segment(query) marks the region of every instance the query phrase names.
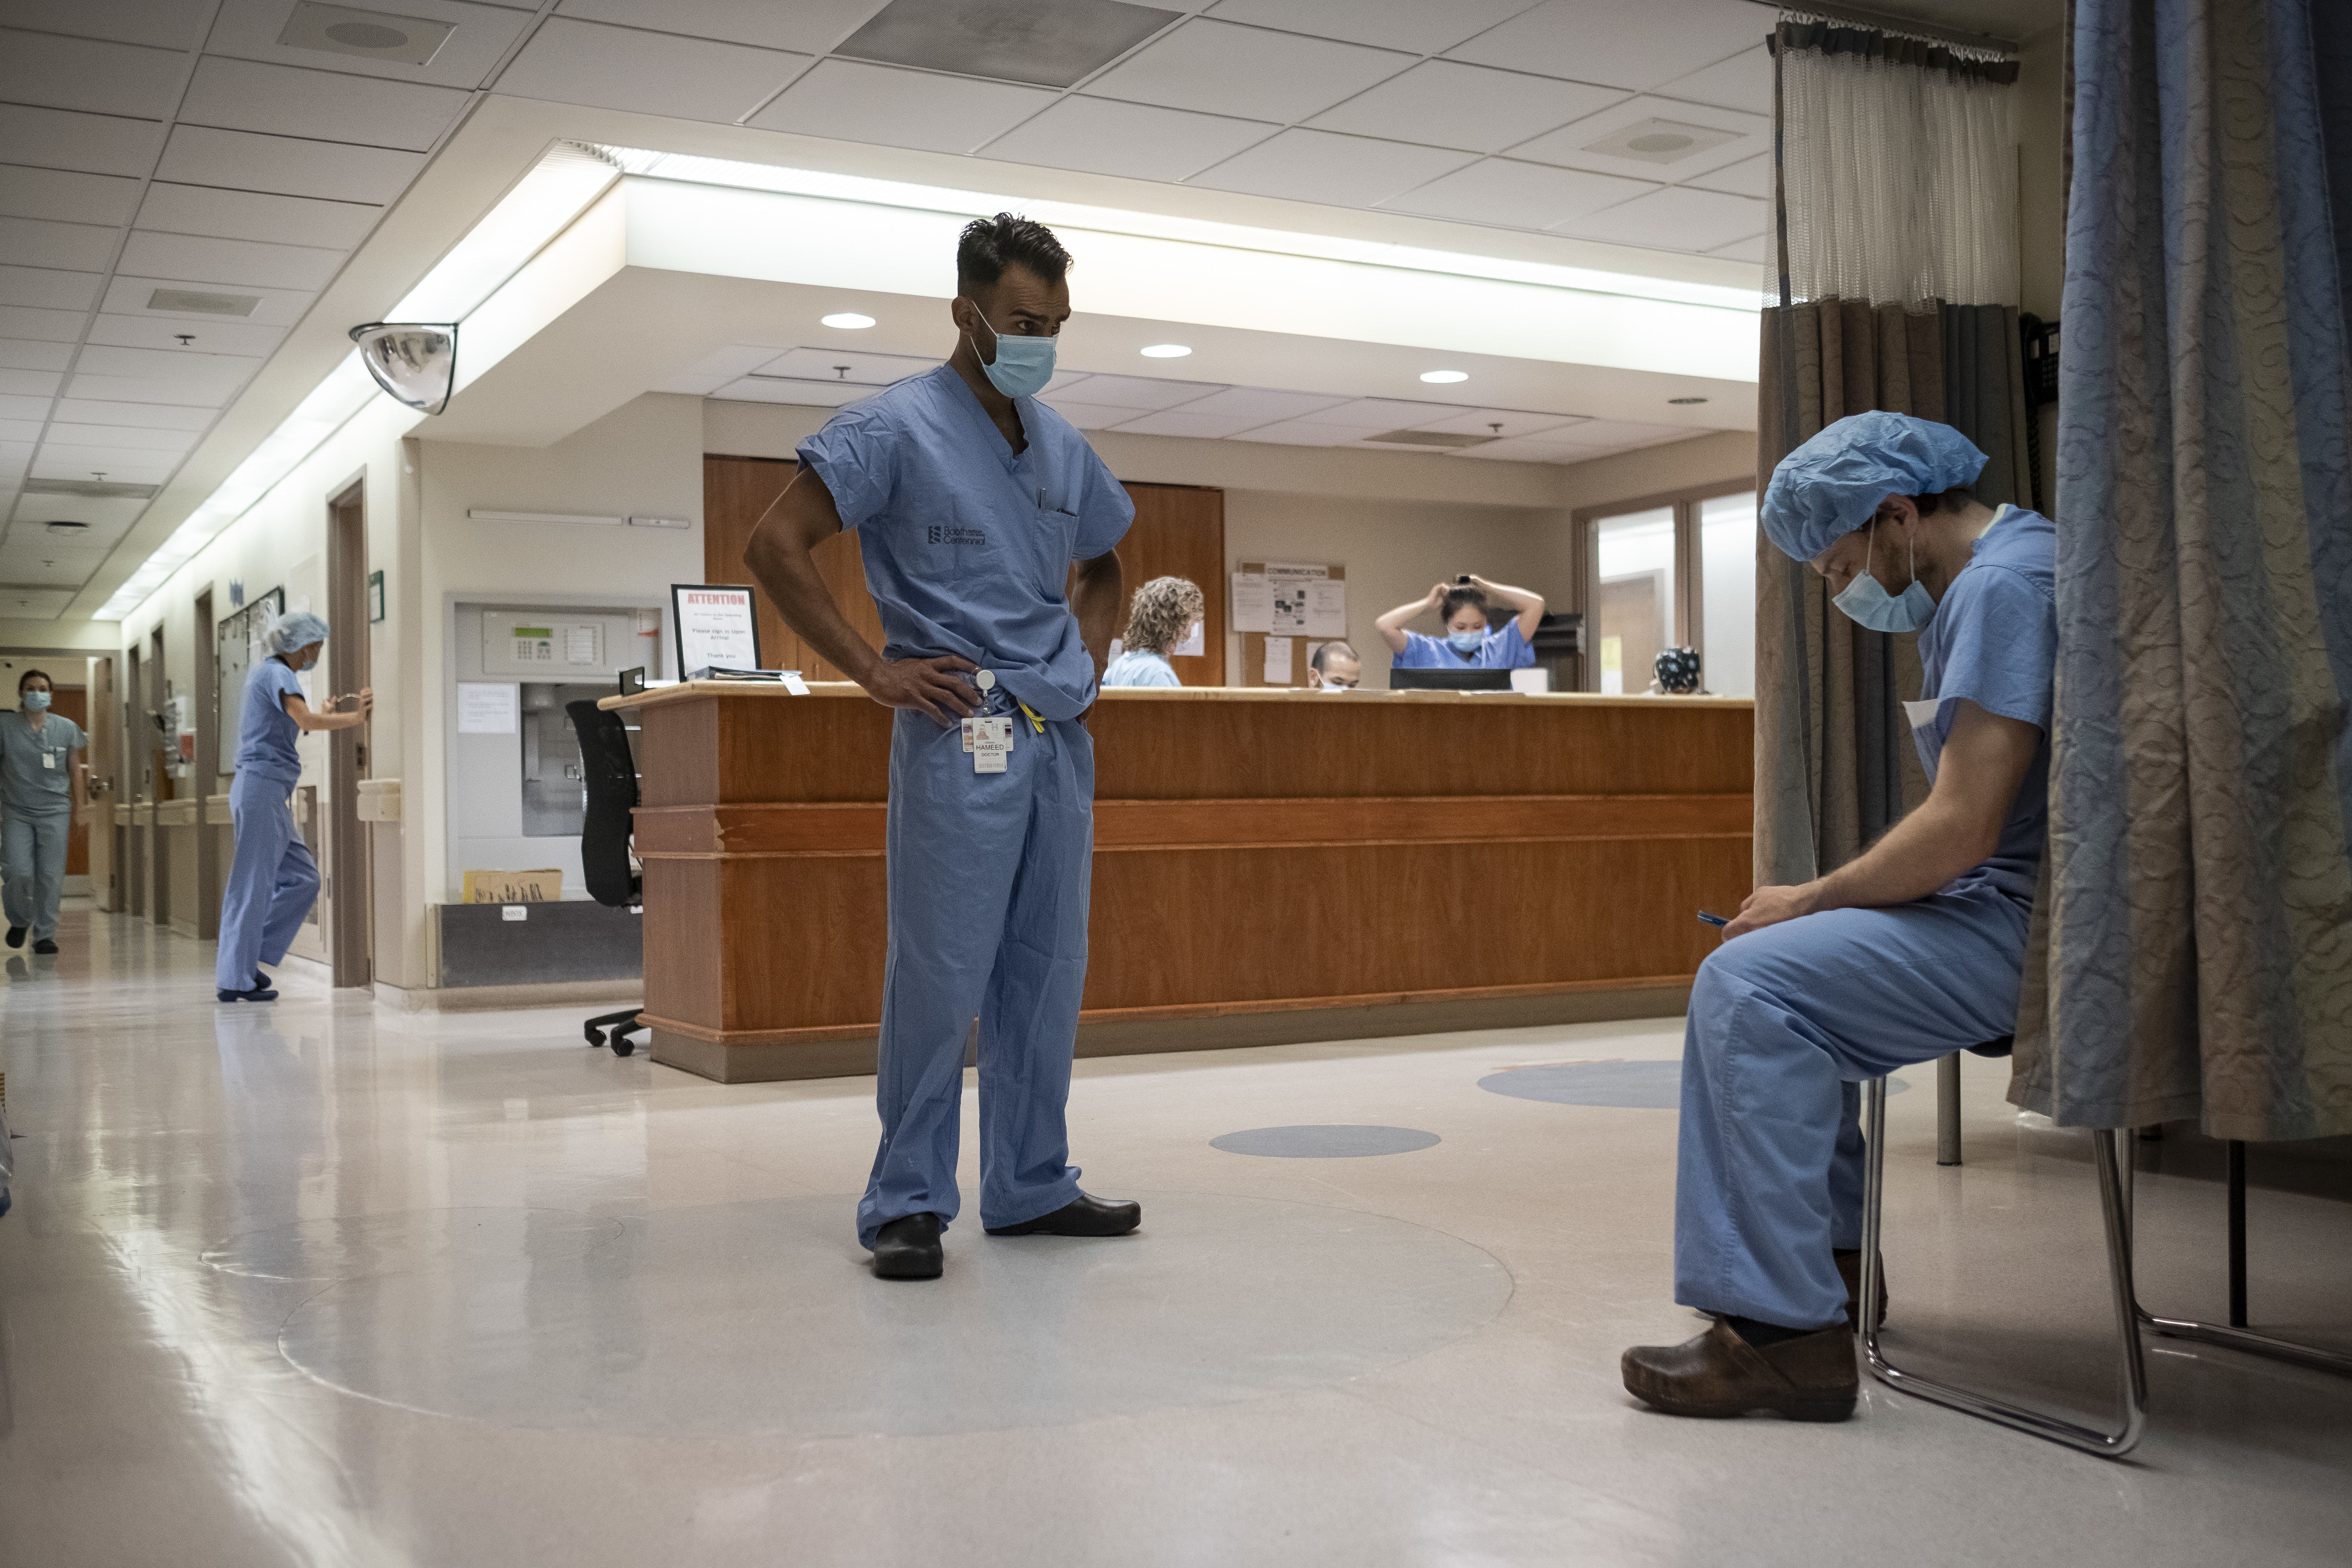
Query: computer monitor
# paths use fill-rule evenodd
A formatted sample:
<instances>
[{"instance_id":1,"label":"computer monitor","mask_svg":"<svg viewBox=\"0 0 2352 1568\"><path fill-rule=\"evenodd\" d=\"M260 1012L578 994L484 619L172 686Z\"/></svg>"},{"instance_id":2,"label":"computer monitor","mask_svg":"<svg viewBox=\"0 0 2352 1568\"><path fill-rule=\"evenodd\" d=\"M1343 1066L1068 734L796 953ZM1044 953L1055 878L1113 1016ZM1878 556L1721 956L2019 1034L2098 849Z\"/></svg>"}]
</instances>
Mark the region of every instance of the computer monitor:
<instances>
[{"instance_id":1,"label":"computer monitor","mask_svg":"<svg viewBox=\"0 0 2352 1568\"><path fill-rule=\"evenodd\" d=\"M1391 689L1401 690L1507 691L1512 689L1510 670L1502 668L1398 668L1391 670Z\"/></svg>"}]
</instances>

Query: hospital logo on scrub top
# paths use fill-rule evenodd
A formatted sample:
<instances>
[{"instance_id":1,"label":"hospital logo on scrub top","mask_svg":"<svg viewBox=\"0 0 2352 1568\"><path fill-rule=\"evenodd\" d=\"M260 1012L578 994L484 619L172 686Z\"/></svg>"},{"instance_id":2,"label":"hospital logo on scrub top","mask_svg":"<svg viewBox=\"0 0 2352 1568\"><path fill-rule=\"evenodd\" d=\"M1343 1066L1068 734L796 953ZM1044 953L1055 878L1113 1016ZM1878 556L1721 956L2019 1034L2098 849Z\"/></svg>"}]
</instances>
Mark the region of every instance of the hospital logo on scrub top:
<instances>
[{"instance_id":1,"label":"hospital logo on scrub top","mask_svg":"<svg viewBox=\"0 0 2352 1568\"><path fill-rule=\"evenodd\" d=\"M929 542L935 545L939 544L984 546L986 542L984 531L977 528L933 523L928 526Z\"/></svg>"}]
</instances>

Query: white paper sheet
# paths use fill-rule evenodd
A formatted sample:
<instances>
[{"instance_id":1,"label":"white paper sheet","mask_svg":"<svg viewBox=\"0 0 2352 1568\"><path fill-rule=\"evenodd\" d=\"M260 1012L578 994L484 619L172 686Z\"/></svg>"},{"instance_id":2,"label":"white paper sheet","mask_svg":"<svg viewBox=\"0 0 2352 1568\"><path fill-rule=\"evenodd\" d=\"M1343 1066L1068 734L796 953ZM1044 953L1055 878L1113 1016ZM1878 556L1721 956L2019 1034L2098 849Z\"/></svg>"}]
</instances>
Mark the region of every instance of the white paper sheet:
<instances>
[{"instance_id":1,"label":"white paper sheet","mask_svg":"<svg viewBox=\"0 0 2352 1568\"><path fill-rule=\"evenodd\" d=\"M1348 634L1346 584L1344 580L1311 581L1306 584L1306 608L1303 629L1307 636L1323 639L1342 638Z\"/></svg>"},{"instance_id":2,"label":"white paper sheet","mask_svg":"<svg viewBox=\"0 0 2352 1568\"><path fill-rule=\"evenodd\" d=\"M1269 636L1265 638L1263 677L1265 685L1286 687L1290 685L1294 638L1285 636Z\"/></svg>"},{"instance_id":3,"label":"white paper sheet","mask_svg":"<svg viewBox=\"0 0 2352 1568\"><path fill-rule=\"evenodd\" d=\"M512 683L478 682L458 682L458 733L502 735L517 732L519 710L519 686Z\"/></svg>"},{"instance_id":4,"label":"white paper sheet","mask_svg":"<svg viewBox=\"0 0 2352 1568\"><path fill-rule=\"evenodd\" d=\"M1272 595L1267 578L1264 574L1235 573L1233 576L1233 623L1236 630L1245 632L1271 630Z\"/></svg>"}]
</instances>

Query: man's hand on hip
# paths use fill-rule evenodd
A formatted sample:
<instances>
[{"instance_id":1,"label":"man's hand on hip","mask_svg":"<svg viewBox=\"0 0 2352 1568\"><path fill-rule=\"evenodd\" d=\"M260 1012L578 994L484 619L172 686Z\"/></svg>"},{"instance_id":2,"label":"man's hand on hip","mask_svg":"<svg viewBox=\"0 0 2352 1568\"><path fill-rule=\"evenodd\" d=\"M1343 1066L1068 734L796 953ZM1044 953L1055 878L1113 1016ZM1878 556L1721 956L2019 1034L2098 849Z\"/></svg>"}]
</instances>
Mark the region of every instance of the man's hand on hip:
<instances>
[{"instance_id":1,"label":"man's hand on hip","mask_svg":"<svg viewBox=\"0 0 2352 1568\"><path fill-rule=\"evenodd\" d=\"M880 662L860 682L871 698L887 707L920 711L943 727L975 711L972 685L959 676L976 671L977 666L955 655L932 658Z\"/></svg>"}]
</instances>

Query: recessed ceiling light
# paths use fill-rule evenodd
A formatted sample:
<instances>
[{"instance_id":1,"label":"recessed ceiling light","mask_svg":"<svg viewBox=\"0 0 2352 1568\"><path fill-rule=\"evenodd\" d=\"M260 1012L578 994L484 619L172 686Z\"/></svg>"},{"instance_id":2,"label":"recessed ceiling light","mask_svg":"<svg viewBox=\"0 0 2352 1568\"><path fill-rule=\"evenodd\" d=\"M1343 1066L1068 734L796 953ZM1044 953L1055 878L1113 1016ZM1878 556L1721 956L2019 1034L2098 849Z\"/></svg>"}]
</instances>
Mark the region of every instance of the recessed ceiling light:
<instances>
[{"instance_id":1,"label":"recessed ceiling light","mask_svg":"<svg viewBox=\"0 0 2352 1568\"><path fill-rule=\"evenodd\" d=\"M838 312L822 317L821 323L828 327L847 330L860 330L874 327L877 319L856 312Z\"/></svg>"},{"instance_id":2,"label":"recessed ceiling light","mask_svg":"<svg viewBox=\"0 0 2352 1568\"><path fill-rule=\"evenodd\" d=\"M1704 405L1709 400L1704 396L1678 396L1666 400L1670 405Z\"/></svg>"},{"instance_id":3,"label":"recessed ceiling light","mask_svg":"<svg viewBox=\"0 0 2352 1568\"><path fill-rule=\"evenodd\" d=\"M278 45L422 66L430 62L454 29L454 23L305 1L296 5L277 41Z\"/></svg>"},{"instance_id":4,"label":"recessed ceiling light","mask_svg":"<svg viewBox=\"0 0 2352 1568\"><path fill-rule=\"evenodd\" d=\"M1193 351L1187 345L1172 343L1163 343L1146 346L1139 351L1144 357L1159 359L1177 358L1189 356Z\"/></svg>"},{"instance_id":5,"label":"recessed ceiling light","mask_svg":"<svg viewBox=\"0 0 2352 1568\"><path fill-rule=\"evenodd\" d=\"M1619 130L1582 149L1588 153L1664 165L1739 139L1739 133L1659 119L1650 119Z\"/></svg>"},{"instance_id":6,"label":"recessed ceiling light","mask_svg":"<svg viewBox=\"0 0 2352 1568\"><path fill-rule=\"evenodd\" d=\"M1450 370L1436 370L1423 373L1418 377L1422 382L1429 384L1454 384L1468 380L1467 373Z\"/></svg>"}]
</instances>

